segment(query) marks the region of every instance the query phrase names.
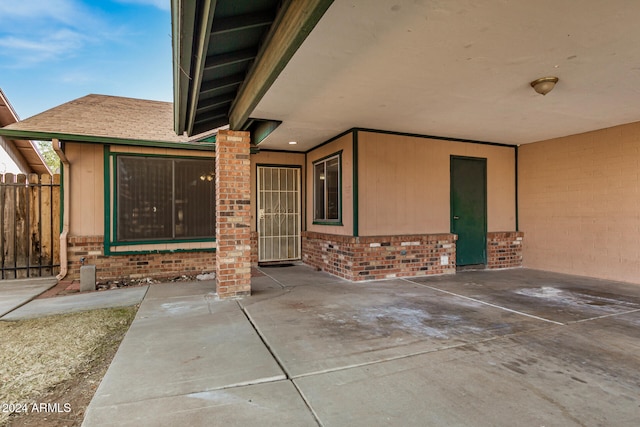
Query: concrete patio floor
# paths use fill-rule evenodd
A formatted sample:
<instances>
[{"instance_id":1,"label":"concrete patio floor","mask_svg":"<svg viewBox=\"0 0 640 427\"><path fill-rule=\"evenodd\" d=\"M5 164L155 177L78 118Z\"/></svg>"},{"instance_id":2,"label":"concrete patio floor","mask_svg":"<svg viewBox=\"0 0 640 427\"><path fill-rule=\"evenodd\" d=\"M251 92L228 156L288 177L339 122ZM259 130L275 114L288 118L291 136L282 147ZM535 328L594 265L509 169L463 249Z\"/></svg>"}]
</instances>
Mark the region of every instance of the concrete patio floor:
<instances>
[{"instance_id":1,"label":"concrete patio floor","mask_svg":"<svg viewBox=\"0 0 640 427\"><path fill-rule=\"evenodd\" d=\"M393 280L355 284L298 265L260 270L265 275L252 278L253 296L238 300L216 301L213 282L176 283L151 286L127 335L85 414L84 426L131 425L163 426L186 425L262 426L275 425L311 426L454 425L491 426L640 426L640 286L523 269L465 272L450 276Z\"/></svg>"}]
</instances>

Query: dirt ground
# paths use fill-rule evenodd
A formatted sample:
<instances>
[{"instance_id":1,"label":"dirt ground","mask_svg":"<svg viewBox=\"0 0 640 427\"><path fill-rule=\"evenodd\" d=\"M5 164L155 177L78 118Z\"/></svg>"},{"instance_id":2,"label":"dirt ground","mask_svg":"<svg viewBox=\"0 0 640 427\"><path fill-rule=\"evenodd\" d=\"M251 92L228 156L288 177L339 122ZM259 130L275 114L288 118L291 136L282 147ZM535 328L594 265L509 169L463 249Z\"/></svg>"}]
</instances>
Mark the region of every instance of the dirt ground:
<instances>
[{"instance_id":1,"label":"dirt ground","mask_svg":"<svg viewBox=\"0 0 640 427\"><path fill-rule=\"evenodd\" d=\"M93 346L89 356L84 359L77 367L70 372L69 378L52 386L42 392L21 401L29 405L27 411L10 415L3 425L1 418L0 424L7 427L30 426L50 426L54 427L71 426L81 426L85 411L110 364L117 350L137 311L137 307L131 307L115 313L113 324L106 327L107 331ZM49 404L49 408L41 408L41 404Z\"/></svg>"}]
</instances>

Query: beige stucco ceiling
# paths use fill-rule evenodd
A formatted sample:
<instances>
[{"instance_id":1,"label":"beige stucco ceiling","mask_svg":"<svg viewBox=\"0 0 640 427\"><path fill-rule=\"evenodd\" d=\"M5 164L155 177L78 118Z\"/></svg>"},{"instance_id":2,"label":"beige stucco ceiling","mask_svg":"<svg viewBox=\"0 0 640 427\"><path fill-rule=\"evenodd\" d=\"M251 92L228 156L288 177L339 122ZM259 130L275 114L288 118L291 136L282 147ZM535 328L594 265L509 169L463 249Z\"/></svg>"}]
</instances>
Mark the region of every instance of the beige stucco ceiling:
<instances>
[{"instance_id":1,"label":"beige stucco ceiling","mask_svg":"<svg viewBox=\"0 0 640 427\"><path fill-rule=\"evenodd\" d=\"M428 0L335 0L251 115L255 118L280 120L284 123L261 144L261 148L306 150L352 127L359 127L512 144L521 144L589 131L640 120L640 2L632 0ZM555 89L545 97L535 93L529 84L534 78L556 75L560 80ZM291 140L299 141L297 146L288 145Z\"/></svg>"}]
</instances>

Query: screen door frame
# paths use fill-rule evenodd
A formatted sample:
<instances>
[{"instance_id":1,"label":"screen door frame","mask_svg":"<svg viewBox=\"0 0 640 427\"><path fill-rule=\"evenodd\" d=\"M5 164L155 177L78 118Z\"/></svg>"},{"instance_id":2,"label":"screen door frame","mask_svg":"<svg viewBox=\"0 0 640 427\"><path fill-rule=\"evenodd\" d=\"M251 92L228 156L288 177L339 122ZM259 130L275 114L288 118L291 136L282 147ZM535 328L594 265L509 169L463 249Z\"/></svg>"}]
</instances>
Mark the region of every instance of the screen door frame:
<instances>
[{"instance_id":1,"label":"screen door frame","mask_svg":"<svg viewBox=\"0 0 640 427\"><path fill-rule=\"evenodd\" d=\"M258 263L273 262L296 261L301 259L301 222L302 218L301 209L301 167L288 165L257 165L257 218L258 244ZM278 212L271 212L274 208ZM272 182L267 182L270 177ZM286 174L283 179L282 173ZM283 183L285 188L281 188Z\"/></svg>"}]
</instances>

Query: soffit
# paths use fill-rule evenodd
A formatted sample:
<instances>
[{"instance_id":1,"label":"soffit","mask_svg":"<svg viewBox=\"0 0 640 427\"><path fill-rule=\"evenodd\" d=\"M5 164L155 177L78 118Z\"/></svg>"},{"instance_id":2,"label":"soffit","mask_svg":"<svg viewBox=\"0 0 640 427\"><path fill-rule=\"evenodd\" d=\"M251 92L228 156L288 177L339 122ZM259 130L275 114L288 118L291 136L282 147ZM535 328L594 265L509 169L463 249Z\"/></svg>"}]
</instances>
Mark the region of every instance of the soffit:
<instances>
[{"instance_id":1,"label":"soffit","mask_svg":"<svg viewBox=\"0 0 640 427\"><path fill-rule=\"evenodd\" d=\"M10 156L24 172L42 174L50 174L50 171L39 152L36 148L33 141L24 139L17 139L6 137L4 146ZM13 108L0 88L0 128L15 123L19 121L18 117Z\"/></svg>"},{"instance_id":2,"label":"soffit","mask_svg":"<svg viewBox=\"0 0 640 427\"><path fill-rule=\"evenodd\" d=\"M571 0L456 0L373 2L366 0L335 0L251 114L255 118L283 121L281 125L260 144L261 148L305 151L352 127L369 128L518 145L599 129L640 120L640 50L636 47L640 39L640 3L626 0L585 0L578 2ZM528 82L549 74L560 78L555 90L545 96L534 93ZM299 142L296 146L288 145L291 140Z\"/></svg>"},{"instance_id":3,"label":"soffit","mask_svg":"<svg viewBox=\"0 0 640 427\"><path fill-rule=\"evenodd\" d=\"M173 5L174 37L178 42L174 47L174 77L174 99L176 111L176 131L180 134L184 132L190 135L201 133L229 124L229 111L243 83L278 12L280 0L201 0L195 3L179 2ZM175 17L179 17L180 29L175 28Z\"/></svg>"}]
</instances>

